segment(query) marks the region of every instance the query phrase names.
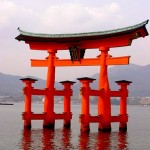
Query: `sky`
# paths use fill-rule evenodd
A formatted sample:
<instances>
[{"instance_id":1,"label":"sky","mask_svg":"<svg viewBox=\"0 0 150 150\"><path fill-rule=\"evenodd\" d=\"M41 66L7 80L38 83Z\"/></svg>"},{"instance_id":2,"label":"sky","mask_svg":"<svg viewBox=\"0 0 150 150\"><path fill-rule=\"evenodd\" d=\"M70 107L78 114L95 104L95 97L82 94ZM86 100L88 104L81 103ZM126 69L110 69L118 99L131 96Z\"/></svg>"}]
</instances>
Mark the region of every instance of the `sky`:
<instances>
[{"instance_id":1,"label":"sky","mask_svg":"<svg viewBox=\"0 0 150 150\"><path fill-rule=\"evenodd\" d=\"M0 0L0 72L7 74L17 75L25 77L29 75L44 79L46 80L47 68L35 67L37 68L31 67L30 63L30 59L44 59L48 55L46 51L31 51L28 45L23 42L24 41L19 42L14 38L19 35L18 27L22 30L30 32L39 33L55 34L56 33L71 33L88 32L101 31L115 29L129 26L137 24L142 22L150 18L150 0L135 0L137 1L129 0L70 0L43 0ZM120 48L116 48L110 49L109 53L114 57L121 56L131 56L130 63L144 66L150 64L150 38L149 36L135 40L134 40L131 46ZM99 67L63 67L59 68L56 68L56 81L69 80L73 80L79 77L87 76L88 77L96 73L99 73ZM92 51L86 51L86 57L96 57L100 52L96 49ZM58 51L56 55L60 58L69 58L69 54L68 51ZM146 27L149 33L150 31L150 22Z\"/></svg>"}]
</instances>

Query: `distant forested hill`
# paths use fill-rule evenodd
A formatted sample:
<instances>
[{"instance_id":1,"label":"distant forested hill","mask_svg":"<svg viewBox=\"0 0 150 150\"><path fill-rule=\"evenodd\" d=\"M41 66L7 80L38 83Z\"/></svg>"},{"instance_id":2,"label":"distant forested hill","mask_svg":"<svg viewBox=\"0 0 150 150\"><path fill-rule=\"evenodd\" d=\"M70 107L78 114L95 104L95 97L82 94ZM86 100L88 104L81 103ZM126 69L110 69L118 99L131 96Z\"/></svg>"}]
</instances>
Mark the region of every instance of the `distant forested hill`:
<instances>
[{"instance_id":1,"label":"distant forested hill","mask_svg":"<svg viewBox=\"0 0 150 150\"><path fill-rule=\"evenodd\" d=\"M108 69L108 75L110 83L110 89L112 90L116 90L120 88L115 82L115 81L122 80L126 80L134 82L129 86L129 96L150 96L150 65L142 66L131 64L129 65L127 65L115 66ZM96 79L92 84L92 88L97 88L98 86L99 73L97 73L90 77ZM74 86L75 90L76 93L79 86L80 88L80 84L78 83L77 82Z\"/></svg>"},{"instance_id":2,"label":"distant forested hill","mask_svg":"<svg viewBox=\"0 0 150 150\"><path fill-rule=\"evenodd\" d=\"M142 66L131 64L130 65L122 66L118 66L112 67L108 69L108 74L110 83L110 87L112 90L117 89L119 88L115 82L115 81L120 80L128 80L133 82L129 87L130 92L130 96L150 96L150 65ZM0 73L0 96L8 96L20 94L22 92L23 84L20 80L21 76L10 75L2 73ZM38 80L34 85L34 87L43 88L45 87L45 80L38 79ZM78 95L81 84L77 81L75 81L76 83L73 87L74 95ZM97 79L92 85L93 86L91 87L96 89L98 87L98 83L97 83L99 75L98 73L90 77ZM57 81L55 87L59 89L63 87Z\"/></svg>"}]
</instances>

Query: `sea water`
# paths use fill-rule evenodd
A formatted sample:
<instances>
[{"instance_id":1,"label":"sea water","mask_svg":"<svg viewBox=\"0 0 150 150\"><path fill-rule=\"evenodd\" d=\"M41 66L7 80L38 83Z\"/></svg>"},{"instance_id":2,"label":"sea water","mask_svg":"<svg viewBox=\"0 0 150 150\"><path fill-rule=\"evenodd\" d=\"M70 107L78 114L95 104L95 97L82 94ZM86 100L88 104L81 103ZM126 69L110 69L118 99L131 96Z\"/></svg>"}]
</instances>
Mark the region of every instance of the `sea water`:
<instances>
[{"instance_id":1,"label":"sea water","mask_svg":"<svg viewBox=\"0 0 150 150\"><path fill-rule=\"evenodd\" d=\"M24 111L24 103L16 103L13 105L0 105L0 150L56 150L68 150L72 149L79 150L150 150L150 107L138 106L128 106L128 114L129 116L128 129L126 133L122 132L119 132L119 123L112 123L112 130L110 133L106 133L98 132L98 124L94 123L90 124L90 132L86 133L80 132L79 114L81 113L81 105L72 105L71 108L73 116L71 123L71 130L63 130L63 121L61 120L55 122L55 130L48 130L42 128L43 121L32 121L32 130L23 130L23 122L20 114ZM34 113L39 113L43 112L43 104L33 104L32 109ZM63 110L63 104L55 104L55 112L60 114ZM91 115L97 115L97 105L91 105L90 110ZM119 106L112 106L112 114L115 115L119 114Z\"/></svg>"}]
</instances>

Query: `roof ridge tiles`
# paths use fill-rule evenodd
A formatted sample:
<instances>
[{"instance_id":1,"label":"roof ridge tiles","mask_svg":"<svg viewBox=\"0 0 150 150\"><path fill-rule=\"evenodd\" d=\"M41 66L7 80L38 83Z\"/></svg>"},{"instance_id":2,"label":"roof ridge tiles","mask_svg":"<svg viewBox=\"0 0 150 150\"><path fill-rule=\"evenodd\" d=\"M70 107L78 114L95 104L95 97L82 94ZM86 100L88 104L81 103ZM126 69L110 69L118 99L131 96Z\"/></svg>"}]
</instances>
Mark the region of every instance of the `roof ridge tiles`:
<instances>
[{"instance_id":1,"label":"roof ridge tiles","mask_svg":"<svg viewBox=\"0 0 150 150\"><path fill-rule=\"evenodd\" d=\"M94 35L98 34L97 35L105 33L108 34L112 33L116 33L116 31L122 32L123 31L131 29L136 29L140 27L145 26L148 22L150 20L147 20L143 22L138 24L122 28L115 29L103 31L92 32L88 32L74 33L70 33L56 34L52 34L38 33L28 32L24 31L19 28L18 29L20 33L20 34L28 36L32 35L33 36L37 36L46 37L47 35L47 37L51 36L49 37L53 36L56 37L54 36L59 36L60 38L60 36L64 37L65 35L68 36L66 35L72 36L70 35L75 36L81 36L79 35L83 36L87 36L90 35L90 36L94 34Z\"/></svg>"},{"instance_id":2,"label":"roof ridge tiles","mask_svg":"<svg viewBox=\"0 0 150 150\"><path fill-rule=\"evenodd\" d=\"M111 30L102 31L92 32L74 33L60 34L53 34L37 33L28 32L21 30L19 27L18 29L20 33L21 34L17 36L16 39L20 41L20 40L25 41L27 41L29 37L30 39L28 40L35 41L35 38L38 38L38 40L42 39L43 42L45 38L46 39L53 39L54 42L54 39L58 39L71 38L69 39L74 38L86 38L91 37L96 38L94 39L101 38L110 36L114 36L124 34L130 33L135 31L141 28L143 28L145 33L144 37L145 36L149 35L148 34L148 33L145 26L148 22L150 20L147 20L143 22L138 24L122 28L115 29Z\"/></svg>"}]
</instances>

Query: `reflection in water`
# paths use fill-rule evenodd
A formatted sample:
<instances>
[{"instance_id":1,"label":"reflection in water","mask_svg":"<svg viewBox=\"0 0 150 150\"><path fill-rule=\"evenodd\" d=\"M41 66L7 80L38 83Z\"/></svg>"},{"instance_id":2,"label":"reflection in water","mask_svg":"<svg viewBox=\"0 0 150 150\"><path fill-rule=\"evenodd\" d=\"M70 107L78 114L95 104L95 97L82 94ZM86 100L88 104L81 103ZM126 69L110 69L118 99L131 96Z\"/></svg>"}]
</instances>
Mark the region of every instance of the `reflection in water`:
<instances>
[{"instance_id":1,"label":"reflection in water","mask_svg":"<svg viewBox=\"0 0 150 150\"><path fill-rule=\"evenodd\" d=\"M41 135L42 130L35 130L25 129L23 130L22 131L22 139L20 144L19 144L21 148L19 149L28 150L34 149L38 148L36 149L41 149L43 148L42 143Z\"/></svg>"},{"instance_id":2,"label":"reflection in water","mask_svg":"<svg viewBox=\"0 0 150 150\"><path fill-rule=\"evenodd\" d=\"M57 149L61 149L59 148L66 150L72 148L73 150L73 147L70 142L71 140L71 130L65 129L58 129L54 130L44 129L40 129L32 130L24 129L22 132L22 138L20 143L19 144L21 148L21 149L25 150L36 149L48 150Z\"/></svg>"},{"instance_id":3,"label":"reflection in water","mask_svg":"<svg viewBox=\"0 0 150 150\"><path fill-rule=\"evenodd\" d=\"M108 132L103 133L105 132L99 132L101 133L98 133L97 138L97 149L109 150L111 147L112 142L111 144L111 138L112 134Z\"/></svg>"},{"instance_id":4,"label":"reflection in water","mask_svg":"<svg viewBox=\"0 0 150 150\"><path fill-rule=\"evenodd\" d=\"M25 150L29 149L31 146L31 131L29 130L23 130L23 131L22 135L23 133L22 141L22 148Z\"/></svg>"},{"instance_id":5,"label":"reflection in water","mask_svg":"<svg viewBox=\"0 0 150 150\"><path fill-rule=\"evenodd\" d=\"M128 148L128 144L127 140L128 136L127 138L127 133L123 132L118 132L118 148L119 150L123 150Z\"/></svg>"},{"instance_id":6,"label":"reflection in water","mask_svg":"<svg viewBox=\"0 0 150 150\"><path fill-rule=\"evenodd\" d=\"M127 133L123 132L109 132L111 133L105 132L88 133L81 132L79 138L79 145L80 149L84 150L88 149L103 150L113 150L111 149L120 150L124 150L128 148L127 145L128 147L127 138Z\"/></svg>"},{"instance_id":7,"label":"reflection in water","mask_svg":"<svg viewBox=\"0 0 150 150\"><path fill-rule=\"evenodd\" d=\"M65 150L76 149L85 150L89 149L102 150L109 150L113 149L122 150L128 149L128 145L127 138L128 140L127 133L123 132L109 132L111 133L98 132L90 133L92 132L86 133L88 132L80 132L78 135L77 133L67 129L57 129L53 130L45 129L40 129L30 130L24 129L22 132L22 138L19 144L20 148L21 149L26 150L30 150L34 149L38 150L49 150L58 149Z\"/></svg>"},{"instance_id":8,"label":"reflection in water","mask_svg":"<svg viewBox=\"0 0 150 150\"><path fill-rule=\"evenodd\" d=\"M71 143L70 142L71 138L71 134L70 130L66 129L61 130L63 131L62 142L62 143L64 146L63 145L64 149L68 149L72 147Z\"/></svg>"},{"instance_id":9,"label":"reflection in water","mask_svg":"<svg viewBox=\"0 0 150 150\"><path fill-rule=\"evenodd\" d=\"M50 149L54 149L54 131L52 130L44 129L43 131L43 135L42 140L43 150Z\"/></svg>"},{"instance_id":10,"label":"reflection in water","mask_svg":"<svg viewBox=\"0 0 150 150\"><path fill-rule=\"evenodd\" d=\"M90 148L89 139L90 141L89 137L90 139L89 132L81 132L80 136L79 137L79 145L80 149L84 149L82 150L86 149L85 150Z\"/></svg>"}]
</instances>

